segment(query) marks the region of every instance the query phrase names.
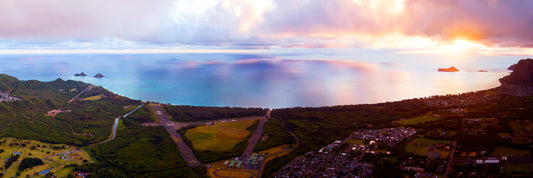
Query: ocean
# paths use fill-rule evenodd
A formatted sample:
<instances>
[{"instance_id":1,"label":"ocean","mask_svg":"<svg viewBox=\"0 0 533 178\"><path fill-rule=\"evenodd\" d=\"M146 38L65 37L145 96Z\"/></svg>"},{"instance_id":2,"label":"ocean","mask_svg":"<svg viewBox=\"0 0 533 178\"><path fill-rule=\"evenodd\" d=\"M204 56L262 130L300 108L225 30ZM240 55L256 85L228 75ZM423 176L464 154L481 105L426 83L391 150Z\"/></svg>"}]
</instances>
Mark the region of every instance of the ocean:
<instances>
[{"instance_id":1,"label":"ocean","mask_svg":"<svg viewBox=\"0 0 533 178\"><path fill-rule=\"evenodd\" d=\"M239 54L225 53L175 53L153 54L34 54L0 55L0 72L25 80L51 81L60 78L67 80L77 80L101 86L115 93L135 99L180 105L248 107L280 108L291 107L307 107L375 103L438 95L453 94L487 89L499 86L499 78L509 74L507 67L517 62L520 58L508 56L455 55L431 54L406 54L389 51L360 50L356 51L336 50L324 51L294 50L292 51L260 52ZM460 72L437 72L438 68L456 66ZM86 72L87 77L75 77L74 73ZM104 78L93 78L98 73L104 74ZM485 69L488 72L478 72Z\"/></svg>"}]
</instances>

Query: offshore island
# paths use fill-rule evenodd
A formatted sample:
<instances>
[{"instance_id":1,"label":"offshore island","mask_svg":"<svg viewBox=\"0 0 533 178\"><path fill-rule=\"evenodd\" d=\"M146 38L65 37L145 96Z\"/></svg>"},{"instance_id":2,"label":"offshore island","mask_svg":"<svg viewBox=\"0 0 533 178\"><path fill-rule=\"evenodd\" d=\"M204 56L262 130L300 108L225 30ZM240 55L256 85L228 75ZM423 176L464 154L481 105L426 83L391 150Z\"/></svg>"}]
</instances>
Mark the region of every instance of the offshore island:
<instances>
[{"instance_id":1,"label":"offshore island","mask_svg":"<svg viewBox=\"0 0 533 178\"><path fill-rule=\"evenodd\" d=\"M279 109L189 106L180 106L135 100L115 94L101 87L77 81L58 79L50 82L22 81L5 74L0 75L0 156L5 162L0 161L0 175L6 177L44 177L48 176L71 177L308 177L527 177L533 174L533 160L531 150L533 142L533 59L523 59L513 66L513 72L500 80L502 86L492 89L455 95L435 96L384 103L307 108L300 107Z\"/></svg>"}]
</instances>

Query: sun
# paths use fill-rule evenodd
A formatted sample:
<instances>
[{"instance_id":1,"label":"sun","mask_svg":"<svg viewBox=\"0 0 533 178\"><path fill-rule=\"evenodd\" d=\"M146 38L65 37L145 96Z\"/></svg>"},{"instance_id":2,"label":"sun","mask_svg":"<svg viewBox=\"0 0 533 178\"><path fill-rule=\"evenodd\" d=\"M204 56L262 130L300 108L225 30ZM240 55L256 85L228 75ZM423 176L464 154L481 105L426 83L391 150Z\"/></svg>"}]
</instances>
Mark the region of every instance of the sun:
<instances>
[{"instance_id":1,"label":"sun","mask_svg":"<svg viewBox=\"0 0 533 178\"><path fill-rule=\"evenodd\" d=\"M459 39L455 41L454 42L454 43L450 45L444 46L448 49L455 51L463 51L471 49L476 47L480 45L472 42L471 42Z\"/></svg>"}]
</instances>

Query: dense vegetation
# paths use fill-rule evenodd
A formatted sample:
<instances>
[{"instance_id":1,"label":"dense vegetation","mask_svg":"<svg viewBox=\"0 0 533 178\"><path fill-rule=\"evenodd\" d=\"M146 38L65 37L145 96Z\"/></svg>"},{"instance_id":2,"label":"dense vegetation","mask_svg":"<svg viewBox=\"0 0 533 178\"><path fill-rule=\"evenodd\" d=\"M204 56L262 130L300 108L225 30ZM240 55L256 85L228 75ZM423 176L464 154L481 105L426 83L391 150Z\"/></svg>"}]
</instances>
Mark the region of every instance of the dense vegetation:
<instances>
[{"instance_id":1,"label":"dense vegetation","mask_svg":"<svg viewBox=\"0 0 533 178\"><path fill-rule=\"evenodd\" d=\"M76 99L68 104L68 101L90 85L75 81L64 81L60 79L50 82L28 81L20 81L4 74L0 77L0 91L9 93L13 96L23 100L8 102L0 102L0 123L2 127L0 131L0 137L7 136L19 138L38 140L51 143L63 143L84 146L106 139L110 133L114 118L130 111L134 107L124 107L140 105L140 101L129 99L112 93L100 87L93 87L85 93L79 96L79 98L101 95L101 99L88 101ZM140 123L149 122L154 122L152 113L145 106L123 120L123 128L119 130L116 139L108 143L90 147L89 151L96 160L96 163L81 166L72 165L78 171L92 172L95 177L136 177L140 176L155 177L200 177L205 176L205 168L197 167L189 168L181 156L175 144L163 128L155 127L143 127ZM59 108L72 111L60 113L54 117L44 115L49 111ZM17 160L18 155L14 155L8 165Z\"/></svg>"},{"instance_id":2,"label":"dense vegetation","mask_svg":"<svg viewBox=\"0 0 533 178\"><path fill-rule=\"evenodd\" d=\"M13 96L23 100L8 102L0 102L0 125L2 125L0 132L0 136L13 137L27 139L39 140L51 143L64 143L82 146L97 142L103 140L108 137L115 117L127 113L123 106L130 105L137 105L142 102L129 99L112 93L100 87L93 87L87 92L80 96L81 98L99 93L106 96L99 100L87 101L74 100L73 102L68 103L68 101L79 93L89 85L82 82L70 80L66 81L59 79L49 82L42 82L33 80L27 81L22 81L4 74L0 74L0 91L9 93ZM71 110L70 112L66 112L60 113L54 117L50 116L46 116L47 111L60 108L64 111ZM76 134L74 133L91 134L91 136Z\"/></svg>"},{"instance_id":3,"label":"dense vegetation","mask_svg":"<svg viewBox=\"0 0 533 178\"><path fill-rule=\"evenodd\" d=\"M13 162L17 161L20 156L19 154L12 154L10 157L5 160L6 161L4 170L8 169L12 164Z\"/></svg>"},{"instance_id":4,"label":"dense vegetation","mask_svg":"<svg viewBox=\"0 0 533 178\"><path fill-rule=\"evenodd\" d=\"M404 118L415 118L435 113L443 116L447 119L428 119L423 122L413 122L408 126L417 128L420 134L429 139L452 140L457 139L463 150L482 146L489 152L499 146L505 145L509 147L530 150L528 145L513 143L509 140L500 138L498 133L514 133L508 123L520 120L532 120L533 97L517 98L506 96L498 96L499 98L486 103L481 102L464 106L465 112L460 115L445 115L452 106L428 105L424 99L416 99L376 104L325 107L315 108L290 108L273 110L271 119L266 123L263 135L267 135L268 139L259 142L254 150L261 150L284 144L296 142L287 129L293 131L300 140L299 145L295 150L268 163L262 173L263 177L269 177L292 159L309 151L316 150L329 143L344 138L356 129L400 126L392 121ZM51 82L23 81L1 74L0 79L0 91L8 93L23 100L8 102L0 102L0 137L7 136L38 140L53 143L63 143L86 146L102 140L108 137L115 117L127 113L131 108L126 106L139 105L141 102L116 95L100 87L94 87L79 97L103 96L99 99L87 101L77 100L67 104L70 99L89 85L81 82L57 80ZM140 125L145 122L154 122L153 115L146 106L122 121L122 125L115 140L104 144L88 147L97 163L80 166L73 165L77 171L93 172L96 177L200 177L205 176L205 168L201 167L190 168L182 158L175 144L164 129L160 127L145 127ZM175 121L192 121L209 120L257 115L264 115L267 110L255 108L202 107L164 105L165 111L170 114ZM242 155L251 134L231 150L222 152L194 150L195 155L204 163ZM402 142L392 149L393 157L385 159L378 157L365 157L364 160L371 160L377 164L376 172L383 172L388 168L398 166L397 160L414 155L404 152L406 142ZM480 135L465 135L460 132L466 118L495 118L495 123L489 123L486 129L488 134ZM45 116L46 111L58 108L73 111L61 113L55 117ZM192 141L185 137L186 128L178 131L190 146ZM451 100L464 97L446 96L432 100ZM15 155L7 159L6 167L19 158ZM386 174L395 175L400 170L390 169ZM442 135L440 131L455 131L456 134ZM258 122L248 128L251 132L257 128ZM80 134L92 134L92 136ZM283 122L286 128L282 127Z\"/></svg>"},{"instance_id":5,"label":"dense vegetation","mask_svg":"<svg viewBox=\"0 0 533 178\"><path fill-rule=\"evenodd\" d=\"M153 177L201 177L205 175L205 168L190 168L181 156L179 150L166 131L161 127L147 127L141 126L141 123L154 120L145 117L149 114L148 108L146 107L135 112L123 121L124 128L118 131L116 139L107 143L90 147L98 163L75 167L78 171L94 172L99 177L136 177L140 176Z\"/></svg>"},{"instance_id":6,"label":"dense vegetation","mask_svg":"<svg viewBox=\"0 0 533 178\"><path fill-rule=\"evenodd\" d=\"M295 138L282 126L282 121L278 119L270 119L266 122L265 123L263 133L264 137L266 134L266 140L259 140L255 148L254 147L254 151L259 151L271 148L279 145L288 144L295 144L296 142Z\"/></svg>"},{"instance_id":7,"label":"dense vegetation","mask_svg":"<svg viewBox=\"0 0 533 178\"><path fill-rule=\"evenodd\" d=\"M24 158L21 162L18 169L19 169L19 171L29 168L31 168L35 166L42 165L44 164L42 160L38 158Z\"/></svg>"},{"instance_id":8,"label":"dense vegetation","mask_svg":"<svg viewBox=\"0 0 533 178\"><path fill-rule=\"evenodd\" d=\"M500 82L513 84L520 85L533 86L533 78L531 74L533 73L533 59L522 59L516 64L510 67L514 70L511 74L500 79Z\"/></svg>"},{"instance_id":9,"label":"dense vegetation","mask_svg":"<svg viewBox=\"0 0 533 178\"><path fill-rule=\"evenodd\" d=\"M255 116L262 116L266 114L266 109L258 108L246 108L224 107L215 107L193 106L182 106L168 105L164 105L165 110L171 116L174 121L180 121L184 122L191 121L196 121L211 120L242 117Z\"/></svg>"}]
</instances>

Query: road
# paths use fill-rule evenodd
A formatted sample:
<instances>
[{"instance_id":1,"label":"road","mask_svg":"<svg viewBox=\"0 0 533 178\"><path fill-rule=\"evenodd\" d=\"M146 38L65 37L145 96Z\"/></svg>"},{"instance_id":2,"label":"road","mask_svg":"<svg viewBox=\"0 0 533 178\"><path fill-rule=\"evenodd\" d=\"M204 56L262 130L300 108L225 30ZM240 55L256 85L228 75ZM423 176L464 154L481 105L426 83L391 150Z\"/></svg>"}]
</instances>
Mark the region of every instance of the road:
<instances>
[{"instance_id":1,"label":"road","mask_svg":"<svg viewBox=\"0 0 533 178\"><path fill-rule=\"evenodd\" d=\"M187 122L174 122L170 121L165 123L158 122L160 123L144 123L141 125L148 126L168 126L172 127L179 128L190 126L199 125L208 125L220 123L230 122L234 122L248 120L253 120L265 118L262 116L260 117L251 117L239 118L227 119L213 120L207 121Z\"/></svg>"},{"instance_id":2,"label":"road","mask_svg":"<svg viewBox=\"0 0 533 178\"><path fill-rule=\"evenodd\" d=\"M264 118L263 116L259 117L249 117L241 118L225 119L215 120L207 121L189 122L182 122L178 123L178 125L182 126L186 127L184 126L202 125L206 125L219 123L230 122L242 121L247 120L254 120Z\"/></svg>"},{"instance_id":3,"label":"road","mask_svg":"<svg viewBox=\"0 0 533 178\"><path fill-rule=\"evenodd\" d=\"M67 102L70 103L76 99L80 99L78 97L82 94L89 90L92 86L93 85L90 85L88 86L83 90L75 96L70 100Z\"/></svg>"},{"instance_id":4,"label":"road","mask_svg":"<svg viewBox=\"0 0 533 178\"><path fill-rule=\"evenodd\" d=\"M131 114L146 104L143 104L141 105L129 112L123 116L122 117L124 118Z\"/></svg>"},{"instance_id":5,"label":"road","mask_svg":"<svg viewBox=\"0 0 533 178\"><path fill-rule=\"evenodd\" d=\"M166 115L158 105L151 105L152 110L155 112L159 119L159 121L164 127L167 131L176 144L182 156L190 167L195 166L201 165L201 163L195 156L192 150L185 142L181 136L176 130L172 125L171 127L170 121Z\"/></svg>"},{"instance_id":6,"label":"road","mask_svg":"<svg viewBox=\"0 0 533 178\"><path fill-rule=\"evenodd\" d=\"M252 136L249 138L248 142L247 147L244 152L244 155L248 156L252 154L255 147L262 135L265 122L267 121L267 118L263 116L257 128L254 132Z\"/></svg>"},{"instance_id":7,"label":"road","mask_svg":"<svg viewBox=\"0 0 533 178\"><path fill-rule=\"evenodd\" d=\"M100 142L93 144L92 144L88 146L92 146L106 143L115 139L118 125L119 121L119 117L115 118L114 125L112 126L112 130L110 136L106 139Z\"/></svg>"},{"instance_id":8,"label":"road","mask_svg":"<svg viewBox=\"0 0 533 178\"><path fill-rule=\"evenodd\" d=\"M119 118L115 118L115 121L112 129L111 138L110 140L114 140L116 136L117 129L119 121Z\"/></svg>"},{"instance_id":9,"label":"road","mask_svg":"<svg viewBox=\"0 0 533 178\"><path fill-rule=\"evenodd\" d=\"M456 151L457 141L454 141L453 146L452 152L451 152L449 160L447 165L446 170L444 174L444 177L447 178L450 170L451 168L452 163L455 152Z\"/></svg>"},{"instance_id":10,"label":"road","mask_svg":"<svg viewBox=\"0 0 533 178\"><path fill-rule=\"evenodd\" d=\"M120 120L120 116L116 118L115 119L113 127L112 125L112 130L110 135L109 138L103 141L93 144L92 144L89 146L103 144L113 140L115 139L119 122ZM137 110L143 106L144 106L144 103L133 110L121 117L124 118L130 114Z\"/></svg>"}]
</instances>

